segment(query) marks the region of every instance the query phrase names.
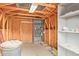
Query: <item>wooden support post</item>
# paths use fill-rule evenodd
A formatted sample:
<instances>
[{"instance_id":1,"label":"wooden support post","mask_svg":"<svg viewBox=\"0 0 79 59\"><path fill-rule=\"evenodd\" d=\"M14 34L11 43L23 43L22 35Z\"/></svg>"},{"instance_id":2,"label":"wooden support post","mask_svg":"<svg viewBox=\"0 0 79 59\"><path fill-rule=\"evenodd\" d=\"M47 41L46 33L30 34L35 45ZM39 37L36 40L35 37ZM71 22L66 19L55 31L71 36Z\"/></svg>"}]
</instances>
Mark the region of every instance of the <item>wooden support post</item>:
<instances>
[{"instance_id":1,"label":"wooden support post","mask_svg":"<svg viewBox=\"0 0 79 59\"><path fill-rule=\"evenodd\" d=\"M7 27L7 34L6 32L7 36L7 41L9 39L9 35L8 32L9 34L8 27L8 19L7 21L7 25L6 23Z\"/></svg>"},{"instance_id":2,"label":"wooden support post","mask_svg":"<svg viewBox=\"0 0 79 59\"><path fill-rule=\"evenodd\" d=\"M45 27L45 35L44 33L45 37L45 43L49 44L49 21L47 17L45 20L46 29Z\"/></svg>"},{"instance_id":3,"label":"wooden support post","mask_svg":"<svg viewBox=\"0 0 79 59\"><path fill-rule=\"evenodd\" d=\"M2 25L2 32L4 40L5 40L5 22L4 24L5 20L5 16L3 12L3 14Z\"/></svg>"},{"instance_id":4,"label":"wooden support post","mask_svg":"<svg viewBox=\"0 0 79 59\"><path fill-rule=\"evenodd\" d=\"M49 46L50 44L50 18L48 18L49 22L49 30L48 28L49 36Z\"/></svg>"},{"instance_id":5,"label":"wooden support post","mask_svg":"<svg viewBox=\"0 0 79 59\"><path fill-rule=\"evenodd\" d=\"M2 25L2 30L4 41L6 40L6 32L5 25L7 18L5 14L6 13L1 13L3 14Z\"/></svg>"},{"instance_id":6,"label":"wooden support post","mask_svg":"<svg viewBox=\"0 0 79 59\"><path fill-rule=\"evenodd\" d=\"M22 42L22 24L20 20L20 39Z\"/></svg>"},{"instance_id":7,"label":"wooden support post","mask_svg":"<svg viewBox=\"0 0 79 59\"><path fill-rule=\"evenodd\" d=\"M57 47L58 41L57 43L58 36L57 32L58 28L58 24L57 17L57 13L55 16L55 40L56 46L54 47Z\"/></svg>"},{"instance_id":8,"label":"wooden support post","mask_svg":"<svg viewBox=\"0 0 79 59\"><path fill-rule=\"evenodd\" d=\"M12 22L13 18L9 16L7 18L8 23L7 21L7 29L8 33L7 31L8 38L7 36L8 40L9 40L13 38L13 37L12 33L13 35L12 28Z\"/></svg>"},{"instance_id":9,"label":"wooden support post","mask_svg":"<svg viewBox=\"0 0 79 59\"><path fill-rule=\"evenodd\" d=\"M1 13L0 18L0 22L1 22L3 15Z\"/></svg>"},{"instance_id":10,"label":"wooden support post","mask_svg":"<svg viewBox=\"0 0 79 59\"><path fill-rule=\"evenodd\" d=\"M47 23L45 18L45 20L44 27L45 25L44 32L44 41L46 44L46 31Z\"/></svg>"}]
</instances>

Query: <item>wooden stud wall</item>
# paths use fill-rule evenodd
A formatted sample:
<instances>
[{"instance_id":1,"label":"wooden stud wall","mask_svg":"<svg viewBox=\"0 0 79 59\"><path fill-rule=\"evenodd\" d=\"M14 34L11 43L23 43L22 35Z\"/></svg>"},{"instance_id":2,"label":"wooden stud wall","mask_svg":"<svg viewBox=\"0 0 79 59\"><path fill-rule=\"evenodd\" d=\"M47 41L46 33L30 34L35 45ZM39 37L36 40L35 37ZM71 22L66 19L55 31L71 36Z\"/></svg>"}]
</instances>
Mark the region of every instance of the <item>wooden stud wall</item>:
<instances>
[{"instance_id":1,"label":"wooden stud wall","mask_svg":"<svg viewBox=\"0 0 79 59\"><path fill-rule=\"evenodd\" d=\"M45 20L47 23L47 29L44 29L45 34L44 32L44 34L45 40L43 41L52 47L57 48L57 14L53 14L55 15L52 15L45 19Z\"/></svg>"},{"instance_id":2,"label":"wooden stud wall","mask_svg":"<svg viewBox=\"0 0 79 59\"><path fill-rule=\"evenodd\" d=\"M46 18L44 19L46 23L47 28L48 29L44 28L44 42L52 46L53 47L57 47L57 33L56 35L57 31L57 23L56 25L57 21L56 16L57 18L57 16L55 12L54 13L54 9L56 12L58 10L55 10L56 6L53 4L54 5L50 4L37 4L39 5L47 7L42 11L35 11L35 13L31 14L29 14L27 9L17 8L16 6L14 7L13 8L12 4L4 4L6 5L1 5L5 7L0 7L0 8L4 8L3 9L8 11L4 11L0 10L0 14L1 12L0 17L0 27L3 27L1 28L4 38L4 39L8 40L13 39L17 39L21 40L22 39L21 35L22 35L20 28L21 25L20 20L21 19L27 20L24 18L27 16L34 16L30 18L32 19L34 17L39 16L37 17ZM7 25L6 28L5 30L5 23ZM29 27L30 26L26 27L29 28ZM33 36L29 34L31 36L29 37ZM51 28L52 25L52 30ZM30 39L31 39L31 38L27 38ZM6 23L7 20L7 24ZM25 12L27 13L24 13Z\"/></svg>"}]
</instances>

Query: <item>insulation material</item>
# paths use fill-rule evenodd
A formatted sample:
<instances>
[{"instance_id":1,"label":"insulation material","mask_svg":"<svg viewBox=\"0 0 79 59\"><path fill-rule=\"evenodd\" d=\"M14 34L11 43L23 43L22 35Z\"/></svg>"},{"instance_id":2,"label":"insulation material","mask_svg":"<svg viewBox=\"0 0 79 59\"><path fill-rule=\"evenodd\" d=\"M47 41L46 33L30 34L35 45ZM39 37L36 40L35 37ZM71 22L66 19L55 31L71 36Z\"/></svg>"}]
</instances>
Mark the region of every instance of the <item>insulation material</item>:
<instances>
[{"instance_id":1,"label":"insulation material","mask_svg":"<svg viewBox=\"0 0 79 59\"><path fill-rule=\"evenodd\" d=\"M6 41L1 44L0 46L3 48L11 49L16 48L20 45L22 44L22 42L17 40L9 40L11 41Z\"/></svg>"}]
</instances>

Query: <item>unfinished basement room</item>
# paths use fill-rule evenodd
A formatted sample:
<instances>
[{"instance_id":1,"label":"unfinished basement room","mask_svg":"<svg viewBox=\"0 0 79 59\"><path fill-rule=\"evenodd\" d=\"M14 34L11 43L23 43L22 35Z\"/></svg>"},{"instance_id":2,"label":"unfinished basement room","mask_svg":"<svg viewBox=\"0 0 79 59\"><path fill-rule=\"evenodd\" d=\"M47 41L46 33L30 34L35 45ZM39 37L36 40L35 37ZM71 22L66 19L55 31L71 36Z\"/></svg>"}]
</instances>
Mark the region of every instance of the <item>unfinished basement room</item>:
<instances>
[{"instance_id":1,"label":"unfinished basement room","mask_svg":"<svg viewBox=\"0 0 79 59\"><path fill-rule=\"evenodd\" d=\"M59 4L55 3L0 3L0 56L56 56L58 55L57 40L57 5Z\"/></svg>"}]
</instances>

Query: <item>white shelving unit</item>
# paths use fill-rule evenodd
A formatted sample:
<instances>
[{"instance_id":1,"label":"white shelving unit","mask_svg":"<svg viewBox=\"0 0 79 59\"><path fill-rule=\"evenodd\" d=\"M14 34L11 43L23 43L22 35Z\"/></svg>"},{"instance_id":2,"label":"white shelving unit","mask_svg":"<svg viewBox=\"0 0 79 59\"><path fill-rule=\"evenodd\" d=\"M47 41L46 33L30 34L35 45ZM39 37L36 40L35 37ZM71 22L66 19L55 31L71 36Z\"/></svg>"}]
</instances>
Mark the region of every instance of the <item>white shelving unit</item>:
<instances>
[{"instance_id":1,"label":"white shelving unit","mask_svg":"<svg viewBox=\"0 0 79 59\"><path fill-rule=\"evenodd\" d=\"M63 15L59 17L66 18L71 17L79 14L79 10L75 10L77 11L72 11L67 13L64 15Z\"/></svg>"},{"instance_id":2,"label":"white shelving unit","mask_svg":"<svg viewBox=\"0 0 79 59\"><path fill-rule=\"evenodd\" d=\"M78 47L77 47L74 45L73 45L66 43L62 43L58 45L65 49L69 50L77 54L79 54L79 50Z\"/></svg>"},{"instance_id":3,"label":"white shelving unit","mask_svg":"<svg viewBox=\"0 0 79 59\"><path fill-rule=\"evenodd\" d=\"M79 32L67 31L57 31L63 33L68 33L79 34Z\"/></svg>"},{"instance_id":4,"label":"white shelving unit","mask_svg":"<svg viewBox=\"0 0 79 59\"><path fill-rule=\"evenodd\" d=\"M71 7L71 5L68 6L65 6L64 5L62 6L62 5L60 5L58 6L58 54L59 56L79 56L79 32L75 30L79 28L79 10L75 10L75 11L71 12L72 10L69 12L64 13L64 15L61 15L63 13L64 8ZM66 30L63 31L62 29L63 27L67 27L69 29L69 31L68 30L66 31ZM75 29L73 31L71 29ZM72 8L69 8L72 9ZM74 7L73 7L74 8ZM68 9L69 10L69 9ZM67 10L66 11L67 11ZM65 12L65 11L64 11Z\"/></svg>"}]
</instances>

